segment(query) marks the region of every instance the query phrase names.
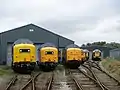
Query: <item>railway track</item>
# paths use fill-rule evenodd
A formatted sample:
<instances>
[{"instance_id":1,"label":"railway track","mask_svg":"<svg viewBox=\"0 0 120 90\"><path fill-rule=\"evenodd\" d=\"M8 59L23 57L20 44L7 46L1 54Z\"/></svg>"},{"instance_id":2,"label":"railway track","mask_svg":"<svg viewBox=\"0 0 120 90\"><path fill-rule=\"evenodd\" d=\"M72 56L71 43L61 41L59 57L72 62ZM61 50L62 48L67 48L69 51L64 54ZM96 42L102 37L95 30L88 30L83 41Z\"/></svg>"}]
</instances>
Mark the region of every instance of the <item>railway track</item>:
<instances>
[{"instance_id":1,"label":"railway track","mask_svg":"<svg viewBox=\"0 0 120 90\"><path fill-rule=\"evenodd\" d=\"M7 86L5 90L10 90L11 86L17 81L17 73L10 81Z\"/></svg>"},{"instance_id":2,"label":"railway track","mask_svg":"<svg viewBox=\"0 0 120 90\"><path fill-rule=\"evenodd\" d=\"M92 61L91 63L90 61L90 64L92 67L97 69L105 74L109 77L111 78L119 84L117 85L120 85L120 81L115 78L106 72L107 71L102 70L100 66L99 67L99 62Z\"/></svg>"},{"instance_id":3,"label":"railway track","mask_svg":"<svg viewBox=\"0 0 120 90\"><path fill-rule=\"evenodd\" d=\"M31 90L36 90L35 83L35 79L42 73L38 73L35 75L31 75L31 78L25 83L27 84L23 84L25 85L21 87L20 90L26 90L28 87L30 89L31 86ZM31 85L30 86L30 84L31 84Z\"/></svg>"},{"instance_id":4,"label":"railway track","mask_svg":"<svg viewBox=\"0 0 120 90\"><path fill-rule=\"evenodd\" d=\"M88 61L90 62L86 62L88 63L82 66L84 67L90 71L93 78L94 78L102 85L103 89L104 90L120 90L120 82L116 79L114 78L110 75L101 69L99 65L99 62L97 62L97 63L93 61Z\"/></svg>"},{"instance_id":5,"label":"railway track","mask_svg":"<svg viewBox=\"0 0 120 90\"><path fill-rule=\"evenodd\" d=\"M101 87L97 81L98 80L96 80L92 77L90 76L85 72L79 69L75 70L70 70L69 73L70 71L70 76L74 82L77 88L77 90L101 90L102 87Z\"/></svg>"},{"instance_id":6,"label":"railway track","mask_svg":"<svg viewBox=\"0 0 120 90\"><path fill-rule=\"evenodd\" d=\"M52 82L53 82L53 78L54 74L52 73L44 73L38 72L40 73L37 73L29 75L20 75L18 74L13 77L7 86L5 90L51 90Z\"/></svg>"},{"instance_id":7,"label":"railway track","mask_svg":"<svg viewBox=\"0 0 120 90\"><path fill-rule=\"evenodd\" d=\"M72 76L72 73L69 69L69 73L72 80L74 81L75 85L76 86L78 90L84 90L82 86L74 76L73 74Z\"/></svg>"},{"instance_id":8,"label":"railway track","mask_svg":"<svg viewBox=\"0 0 120 90\"><path fill-rule=\"evenodd\" d=\"M52 75L48 80L48 85L45 87L47 87L46 90L51 90L53 81L54 76L54 72Z\"/></svg>"},{"instance_id":9,"label":"railway track","mask_svg":"<svg viewBox=\"0 0 120 90\"><path fill-rule=\"evenodd\" d=\"M28 85L34 82L32 82L34 78L35 79L40 73L37 73L37 75L35 73L32 73L32 74L27 74L25 75L23 74L23 75L22 74L17 74L13 77L8 84L5 90L25 90L26 89L26 87L28 87L31 88L31 90L32 90L33 87L33 90L35 90L34 88L36 87L32 86L33 84L32 85ZM31 87L32 86L32 87Z\"/></svg>"},{"instance_id":10,"label":"railway track","mask_svg":"<svg viewBox=\"0 0 120 90\"><path fill-rule=\"evenodd\" d=\"M75 69L66 69L65 72L69 73L66 75L60 74L61 72L58 74L54 72L45 72L33 73L30 75L24 75L16 74L11 80L8 84L5 90L120 90L120 82L108 74L100 68L98 62L96 62L90 61L85 64L81 65L82 67L83 68ZM66 85L61 86L62 83L65 83ZM67 88L63 88L64 86L68 86ZM61 76L61 75L63 75L62 79Z\"/></svg>"}]
</instances>

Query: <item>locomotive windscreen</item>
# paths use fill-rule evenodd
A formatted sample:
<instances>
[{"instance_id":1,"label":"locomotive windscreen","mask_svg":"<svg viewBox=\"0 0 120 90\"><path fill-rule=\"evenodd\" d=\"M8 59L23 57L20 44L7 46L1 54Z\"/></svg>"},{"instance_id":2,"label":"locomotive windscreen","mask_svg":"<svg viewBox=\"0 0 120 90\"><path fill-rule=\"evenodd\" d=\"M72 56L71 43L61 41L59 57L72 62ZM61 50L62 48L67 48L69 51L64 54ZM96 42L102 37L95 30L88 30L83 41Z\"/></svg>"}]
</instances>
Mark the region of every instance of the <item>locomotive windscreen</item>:
<instances>
[{"instance_id":1,"label":"locomotive windscreen","mask_svg":"<svg viewBox=\"0 0 120 90\"><path fill-rule=\"evenodd\" d=\"M19 49L20 53L29 53L30 51L30 49L20 49L20 51Z\"/></svg>"},{"instance_id":2,"label":"locomotive windscreen","mask_svg":"<svg viewBox=\"0 0 120 90\"><path fill-rule=\"evenodd\" d=\"M51 51L46 51L46 54L53 54L53 52Z\"/></svg>"}]
</instances>

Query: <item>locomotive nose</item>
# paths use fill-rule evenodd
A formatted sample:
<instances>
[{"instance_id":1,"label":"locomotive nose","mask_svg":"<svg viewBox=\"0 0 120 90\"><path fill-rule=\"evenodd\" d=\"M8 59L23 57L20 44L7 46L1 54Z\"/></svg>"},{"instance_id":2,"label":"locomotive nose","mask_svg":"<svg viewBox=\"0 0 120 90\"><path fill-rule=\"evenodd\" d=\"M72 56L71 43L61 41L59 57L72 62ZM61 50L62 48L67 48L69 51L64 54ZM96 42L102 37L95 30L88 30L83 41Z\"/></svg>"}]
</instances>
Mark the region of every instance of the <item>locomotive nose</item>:
<instances>
[{"instance_id":1,"label":"locomotive nose","mask_svg":"<svg viewBox=\"0 0 120 90\"><path fill-rule=\"evenodd\" d=\"M26 58L24 58L24 61L26 61Z\"/></svg>"},{"instance_id":2,"label":"locomotive nose","mask_svg":"<svg viewBox=\"0 0 120 90\"><path fill-rule=\"evenodd\" d=\"M48 61L51 61L49 58Z\"/></svg>"}]
</instances>

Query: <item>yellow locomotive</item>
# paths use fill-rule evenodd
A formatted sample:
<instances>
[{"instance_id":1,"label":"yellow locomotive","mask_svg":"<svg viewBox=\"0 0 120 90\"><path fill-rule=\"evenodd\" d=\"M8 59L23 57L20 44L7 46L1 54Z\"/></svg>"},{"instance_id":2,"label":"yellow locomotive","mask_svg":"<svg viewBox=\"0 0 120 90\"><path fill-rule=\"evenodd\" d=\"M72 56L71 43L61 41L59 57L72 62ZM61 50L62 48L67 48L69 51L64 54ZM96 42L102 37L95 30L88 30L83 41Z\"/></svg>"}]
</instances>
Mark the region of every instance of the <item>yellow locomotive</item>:
<instances>
[{"instance_id":1,"label":"yellow locomotive","mask_svg":"<svg viewBox=\"0 0 120 90\"><path fill-rule=\"evenodd\" d=\"M93 49L92 56L92 60L98 61L101 60L101 51L99 49L95 49L94 51Z\"/></svg>"},{"instance_id":2,"label":"yellow locomotive","mask_svg":"<svg viewBox=\"0 0 120 90\"><path fill-rule=\"evenodd\" d=\"M82 48L81 51L82 62L83 64L86 60L86 54Z\"/></svg>"},{"instance_id":3,"label":"yellow locomotive","mask_svg":"<svg viewBox=\"0 0 120 90\"><path fill-rule=\"evenodd\" d=\"M39 53L38 51L39 57L39 61L37 61L38 64L41 69L46 70L51 70L55 69L56 65L57 67L58 59L58 49L55 47L56 46L50 43L46 43L40 46L42 47L38 49Z\"/></svg>"},{"instance_id":4,"label":"yellow locomotive","mask_svg":"<svg viewBox=\"0 0 120 90\"><path fill-rule=\"evenodd\" d=\"M34 45L30 43L31 44L27 43L21 43L23 42L15 44L14 44L12 48L12 60L13 58L12 63L12 69L15 71L20 72L18 71L22 72L20 71L24 72L25 70L25 73L30 72L33 70L34 70L34 69L36 62L36 49Z\"/></svg>"},{"instance_id":5,"label":"yellow locomotive","mask_svg":"<svg viewBox=\"0 0 120 90\"><path fill-rule=\"evenodd\" d=\"M81 65L79 64L82 64L84 59L84 55L83 50L78 47L77 45L73 44L72 44L68 46L67 45L66 50L65 61L65 65L70 68L77 68Z\"/></svg>"},{"instance_id":6,"label":"yellow locomotive","mask_svg":"<svg viewBox=\"0 0 120 90\"><path fill-rule=\"evenodd\" d=\"M89 51L86 49L83 50L83 51L85 55L85 60L86 62L89 58Z\"/></svg>"}]
</instances>

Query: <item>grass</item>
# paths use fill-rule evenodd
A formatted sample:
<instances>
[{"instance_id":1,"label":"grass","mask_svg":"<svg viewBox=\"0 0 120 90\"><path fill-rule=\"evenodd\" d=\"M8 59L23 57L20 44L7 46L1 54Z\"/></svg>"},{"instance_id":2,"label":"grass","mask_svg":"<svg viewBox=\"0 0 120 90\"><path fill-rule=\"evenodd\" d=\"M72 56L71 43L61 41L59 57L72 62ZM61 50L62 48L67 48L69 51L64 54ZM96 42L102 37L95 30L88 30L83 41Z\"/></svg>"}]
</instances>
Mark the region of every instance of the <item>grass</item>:
<instances>
[{"instance_id":1,"label":"grass","mask_svg":"<svg viewBox=\"0 0 120 90\"><path fill-rule=\"evenodd\" d=\"M7 75L11 75L12 73L12 71L10 67L8 66L0 65L0 76Z\"/></svg>"},{"instance_id":2,"label":"grass","mask_svg":"<svg viewBox=\"0 0 120 90\"><path fill-rule=\"evenodd\" d=\"M120 57L116 57L115 59L119 61L120 61Z\"/></svg>"},{"instance_id":3,"label":"grass","mask_svg":"<svg viewBox=\"0 0 120 90\"><path fill-rule=\"evenodd\" d=\"M111 74L116 78L120 80L120 61L116 59L112 58L107 58L101 62L103 67Z\"/></svg>"}]
</instances>

